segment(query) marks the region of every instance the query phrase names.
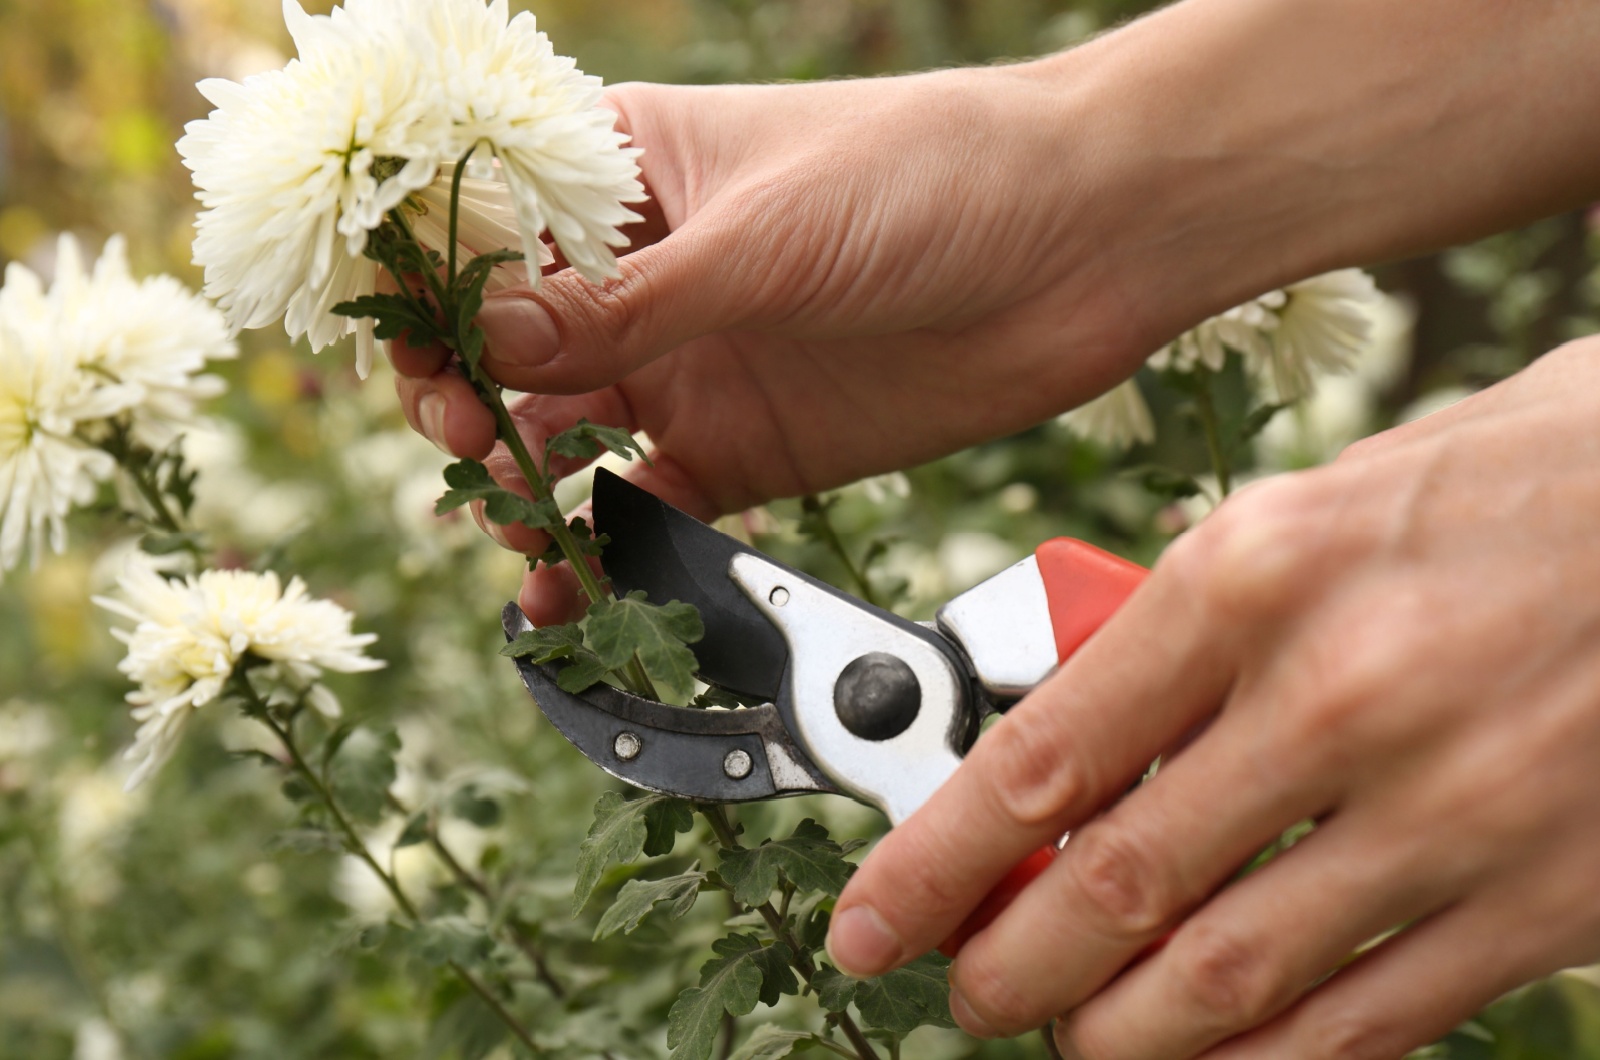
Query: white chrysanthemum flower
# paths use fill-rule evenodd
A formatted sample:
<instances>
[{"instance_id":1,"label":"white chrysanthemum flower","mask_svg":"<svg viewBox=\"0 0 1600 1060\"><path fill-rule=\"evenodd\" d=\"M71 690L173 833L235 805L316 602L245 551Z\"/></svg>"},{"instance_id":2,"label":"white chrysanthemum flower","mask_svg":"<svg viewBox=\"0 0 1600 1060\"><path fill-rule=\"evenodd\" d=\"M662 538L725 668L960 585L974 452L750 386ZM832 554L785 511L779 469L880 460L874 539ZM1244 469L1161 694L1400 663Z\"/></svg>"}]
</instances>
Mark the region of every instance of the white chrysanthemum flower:
<instances>
[{"instance_id":1,"label":"white chrysanthemum flower","mask_svg":"<svg viewBox=\"0 0 1600 1060\"><path fill-rule=\"evenodd\" d=\"M1278 324L1271 334L1269 357L1256 362L1257 371L1270 383L1279 402L1293 402L1311 393L1317 376L1349 371L1373 337L1374 317L1382 297L1370 276L1360 269L1343 269L1294 284L1284 289L1285 303L1277 312Z\"/></svg>"},{"instance_id":2,"label":"white chrysanthemum flower","mask_svg":"<svg viewBox=\"0 0 1600 1060\"><path fill-rule=\"evenodd\" d=\"M348 9L376 20L401 20L411 37L417 61L427 64L444 97L451 129L450 157L459 157L475 146L494 155L509 186L528 261L539 260L541 236L547 229L569 263L593 283L617 275L614 248L627 245L619 227L641 219L625 205L646 200L636 160L641 151L624 147L628 138L615 130L616 114L598 106L603 82L578 71L573 60L556 54L530 12L511 17L505 0L393 0L349 0ZM487 157L474 156L475 170L486 176Z\"/></svg>"},{"instance_id":3,"label":"white chrysanthemum flower","mask_svg":"<svg viewBox=\"0 0 1600 1060\"><path fill-rule=\"evenodd\" d=\"M71 509L94 500L96 484L108 478L115 468L112 459L80 437L80 427L116 413L128 399L124 389L109 385L97 386L67 357L58 355L48 300L35 274L15 263L7 269L4 289L0 291L0 573L15 568L26 545L37 564L47 546L59 553L66 547L64 518Z\"/></svg>"},{"instance_id":4,"label":"white chrysanthemum flower","mask_svg":"<svg viewBox=\"0 0 1600 1060\"><path fill-rule=\"evenodd\" d=\"M1101 396L1061 416L1059 421L1077 436L1117 449L1126 449L1137 443L1149 443L1155 439L1155 427L1151 411L1134 379L1129 379Z\"/></svg>"},{"instance_id":5,"label":"white chrysanthemum flower","mask_svg":"<svg viewBox=\"0 0 1600 1060\"><path fill-rule=\"evenodd\" d=\"M338 702L320 682L323 671L358 672L380 669L384 664L363 654L376 635L352 633L352 614L332 603L311 598L299 578L283 589L276 574L239 571L209 571L180 580L168 580L146 563L135 563L119 581L123 600L95 597L96 603L136 623L132 629L114 631L129 647L119 669L140 687L126 696L140 727L125 757L138 764L126 783L130 791L168 760L193 713L216 699L246 655L262 663L251 672L253 686L269 695L300 696L326 714L338 714Z\"/></svg>"},{"instance_id":6,"label":"white chrysanthemum flower","mask_svg":"<svg viewBox=\"0 0 1600 1060\"><path fill-rule=\"evenodd\" d=\"M284 0L284 15L300 55L284 68L238 82L207 80L198 87L218 109L190 126L178 145L205 208L198 219L194 260L206 269L206 292L219 302L234 329L268 326L281 317L292 339L306 335L315 351L352 332L357 336L357 371L365 378L375 353L373 322L335 316L333 306L375 292L380 266L363 256L369 234L398 208L423 246L448 257L448 204L452 163L474 145L481 148L462 186L458 257L520 246L528 265L496 271L494 285L538 281L538 267L555 260L540 238L547 228L572 264L593 281L616 274L613 247L625 243L617 227L638 218L622 204L644 199L633 150L624 149L611 112L598 108L599 81L579 74L570 60L557 57L528 14L510 20L503 0L485 8L481 0L353 0L326 16L309 16L292 0Z\"/></svg>"},{"instance_id":7,"label":"white chrysanthemum flower","mask_svg":"<svg viewBox=\"0 0 1600 1060\"><path fill-rule=\"evenodd\" d=\"M1277 402L1295 402L1311 393L1317 376L1348 371L1371 341L1382 298L1369 275L1359 269L1343 269L1306 280L1256 298L1208 320L1180 336L1149 359L1150 366L1161 371L1193 372L1197 366L1220 372L1230 349L1242 355L1248 369L1268 386Z\"/></svg>"},{"instance_id":8,"label":"white chrysanthemum flower","mask_svg":"<svg viewBox=\"0 0 1600 1060\"><path fill-rule=\"evenodd\" d=\"M237 357L237 349L218 310L172 277L161 275L139 280L130 273L124 238L113 235L92 268L87 266L75 238L64 234L59 241L54 278L49 295L56 333L54 357L69 359L94 379L117 385L123 405L115 414L127 414L134 440L158 451L170 443L181 428L194 424L197 403L220 395L225 388L221 378L203 374L209 362Z\"/></svg>"}]
</instances>

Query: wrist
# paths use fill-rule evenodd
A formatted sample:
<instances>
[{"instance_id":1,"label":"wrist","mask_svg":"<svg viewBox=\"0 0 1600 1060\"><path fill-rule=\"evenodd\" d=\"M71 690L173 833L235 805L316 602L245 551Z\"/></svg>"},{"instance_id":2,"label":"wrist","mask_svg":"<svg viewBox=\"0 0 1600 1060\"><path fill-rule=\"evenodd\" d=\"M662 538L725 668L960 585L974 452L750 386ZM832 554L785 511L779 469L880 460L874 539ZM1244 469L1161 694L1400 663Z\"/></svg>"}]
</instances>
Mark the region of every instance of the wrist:
<instances>
[{"instance_id":1,"label":"wrist","mask_svg":"<svg viewBox=\"0 0 1600 1060\"><path fill-rule=\"evenodd\" d=\"M1277 0L1189 0L1065 53L1016 68L1059 93L1070 113L1063 127L1085 144L1088 223L1098 230L1096 271L1145 332L1143 345L1153 348L1188 326L1256 294L1323 271L1420 253L1580 204L1600 191L1600 144L1585 132L1600 97L1600 80L1589 57L1600 43L1600 8L1547 2L1508 10L1492 2L1347 0L1298 5Z\"/></svg>"}]
</instances>

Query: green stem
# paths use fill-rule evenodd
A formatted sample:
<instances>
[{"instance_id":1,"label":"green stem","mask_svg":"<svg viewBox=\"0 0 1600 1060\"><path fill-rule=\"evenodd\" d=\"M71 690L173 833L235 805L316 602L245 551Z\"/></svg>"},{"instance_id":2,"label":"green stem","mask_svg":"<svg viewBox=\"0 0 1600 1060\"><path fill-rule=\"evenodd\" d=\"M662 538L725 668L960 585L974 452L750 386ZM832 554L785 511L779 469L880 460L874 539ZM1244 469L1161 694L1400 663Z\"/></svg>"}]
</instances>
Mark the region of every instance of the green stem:
<instances>
[{"instance_id":1,"label":"green stem","mask_svg":"<svg viewBox=\"0 0 1600 1060\"><path fill-rule=\"evenodd\" d=\"M812 988L817 969L809 953L802 947L789 929L786 920L768 900L752 908L762 916L775 939L785 944L793 956L791 964L805 982L808 988ZM697 804L697 808L708 823L720 846L728 850L743 849L723 807L716 804ZM847 1012L830 1013L855 1050L855 1060L881 1060L877 1052Z\"/></svg>"},{"instance_id":2,"label":"green stem","mask_svg":"<svg viewBox=\"0 0 1600 1060\"><path fill-rule=\"evenodd\" d=\"M882 606L874 592L864 570L857 566L831 522L827 505L816 494L808 494L802 498L802 508L811 519L811 524L814 528L814 536L828 548L842 564L862 599L875 606Z\"/></svg>"},{"instance_id":3,"label":"green stem","mask_svg":"<svg viewBox=\"0 0 1600 1060\"><path fill-rule=\"evenodd\" d=\"M289 728L280 723L249 686L248 679L240 677L241 690L252 702L252 712L266 724L279 739L296 771L317 797L342 834L347 848L376 875L402 911L413 924L421 925L425 920L400 886L398 880L378 863L316 771L307 762ZM542 1051L529 1032L494 993L467 968L457 961L452 960L446 963L460 980L482 1000L533 1055L540 1055Z\"/></svg>"},{"instance_id":4,"label":"green stem","mask_svg":"<svg viewBox=\"0 0 1600 1060\"><path fill-rule=\"evenodd\" d=\"M1202 368L1197 370L1198 386L1195 393L1195 402L1199 420L1221 496L1225 498L1230 494L1232 486L1232 469L1221 435L1221 422L1214 402L1212 386L1214 375L1207 370Z\"/></svg>"}]
</instances>

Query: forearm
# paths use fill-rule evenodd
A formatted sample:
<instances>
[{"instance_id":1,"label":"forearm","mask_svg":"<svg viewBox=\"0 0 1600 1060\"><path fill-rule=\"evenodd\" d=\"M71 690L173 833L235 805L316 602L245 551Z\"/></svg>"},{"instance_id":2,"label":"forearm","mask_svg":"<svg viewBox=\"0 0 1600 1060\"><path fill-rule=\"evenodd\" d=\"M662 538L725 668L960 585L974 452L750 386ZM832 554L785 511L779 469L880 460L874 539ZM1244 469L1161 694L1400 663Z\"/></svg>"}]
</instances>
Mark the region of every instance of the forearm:
<instances>
[{"instance_id":1,"label":"forearm","mask_svg":"<svg viewBox=\"0 0 1600 1060\"><path fill-rule=\"evenodd\" d=\"M1263 290L1335 267L1393 259L1459 242L1576 206L1600 194L1600 141L1593 118L1600 110L1600 5L1582 0L1543 0L1513 4L1484 0L1189 0L1096 41L1031 67L1071 97L1084 125L1079 135L1096 138L1094 179L1107 229L1102 268L1151 328L1152 342Z\"/></svg>"}]
</instances>

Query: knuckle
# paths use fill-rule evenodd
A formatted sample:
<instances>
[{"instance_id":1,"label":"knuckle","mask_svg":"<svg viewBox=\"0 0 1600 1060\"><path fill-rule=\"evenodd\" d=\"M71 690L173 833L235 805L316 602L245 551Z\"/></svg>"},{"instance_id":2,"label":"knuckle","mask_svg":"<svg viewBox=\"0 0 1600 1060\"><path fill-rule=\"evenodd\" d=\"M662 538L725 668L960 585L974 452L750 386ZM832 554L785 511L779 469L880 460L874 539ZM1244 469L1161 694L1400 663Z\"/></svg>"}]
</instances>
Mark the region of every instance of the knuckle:
<instances>
[{"instance_id":1,"label":"knuckle","mask_svg":"<svg viewBox=\"0 0 1600 1060\"><path fill-rule=\"evenodd\" d=\"M1078 808L1089 789L1081 766L1068 745L1064 745L1039 726L1020 724L1021 719L1011 718L998 723L979 743L982 766L981 776L986 780L992 803L1003 817L1013 823L1030 827L1048 823Z\"/></svg>"},{"instance_id":2,"label":"knuckle","mask_svg":"<svg viewBox=\"0 0 1600 1060\"><path fill-rule=\"evenodd\" d=\"M1204 1021L1221 1032L1248 1029L1274 1013L1285 1000L1282 979L1267 957L1267 947L1220 929L1194 928L1185 944L1181 935L1173 950L1174 972L1178 985Z\"/></svg>"},{"instance_id":3,"label":"knuckle","mask_svg":"<svg viewBox=\"0 0 1600 1060\"><path fill-rule=\"evenodd\" d=\"M1317 579L1325 560L1327 537L1321 519L1321 489L1313 479L1296 473L1252 485L1231 497L1184 539L1173 564L1176 574L1195 590L1199 598L1220 617L1247 618L1276 612Z\"/></svg>"},{"instance_id":4,"label":"knuckle","mask_svg":"<svg viewBox=\"0 0 1600 1060\"><path fill-rule=\"evenodd\" d=\"M1158 930L1177 910L1169 891L1141 843L1129 830L1104 822L1079 831L1067 844L1066 856L1075 890L1100 928L1113 937L1140 937Z\"/></svg>"},{"instance_id":5,"label":"knuckle","mask_svg":"<svg viewBox=\"0 0 1600 1060\"><path fill-rule=\"evenodd\" d=\"M1371 1017L1352 1010L1340 1010L1314 1022L1303 1043L1304 1055L1311 1060L1383 1060L1401 1053L1405 1049L1389 1028L1374 1022Z\"/></svg>"},{"instance_id":6,"label":"knuckle","mask_svg":"<svg viewBox=\"0 0 1600 1060\"><path fill-rule=\"evenodd\" d=\"M996 1031L1010 1035L1043 1025L1054 1013L1042 999L1030 998L1014 982L1014 972L1007 963L988 961L975 955L971 958L965 957L956 963L955 984L961 995L978 1015Z\"/></svg>"}]
</instances>

